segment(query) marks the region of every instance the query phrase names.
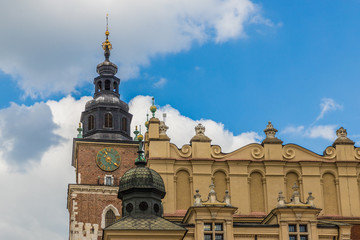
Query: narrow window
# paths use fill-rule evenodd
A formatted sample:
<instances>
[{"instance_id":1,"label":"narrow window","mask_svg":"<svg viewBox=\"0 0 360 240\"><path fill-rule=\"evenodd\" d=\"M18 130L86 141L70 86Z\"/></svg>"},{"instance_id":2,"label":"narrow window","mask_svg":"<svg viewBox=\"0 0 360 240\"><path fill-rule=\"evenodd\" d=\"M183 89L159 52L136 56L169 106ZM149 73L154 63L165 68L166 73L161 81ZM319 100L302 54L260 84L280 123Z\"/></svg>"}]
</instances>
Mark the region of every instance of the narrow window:
<instances>
[{"instance_id":1,"label":"narrow window","mask_svg":"<svg viewBox=\"0 0 360 240\"><path fill-rule=\"evenodd\" d=\"M105 181L105 185L111 186L112 184L112 177L110 176L106 176Z\"/></svg>"},{"instance_id":2,"label":"narrow window","mask_svg":"<svg viewBox=\"0 0 360 240\"><path fill-rule=\"evenodd\" d=\"M94 116L92 115L91 114L88 118L88 130L90 130L94 129L94 124L95 126L94 120Z\"/></svg>"},{"instance_id":3,"label":"narrow window","mask_svg":"<svg viewBox=\"0 0 360 240\"><path fill-rule=\"evenodd\" d=\"M97 88L98 92L102 90L102 83L100 80L97 84L98 90Z\"/></svg>"},{"instance_id":4,"label":"narrow window","mask_svg":"<svg viewBox=\"0 0 360 240\"><path fill-rule=\"evenodd\" d=\"M106 227L113 223L114 221L115 223L116 217L114 213L111 209L109 209L106 214L105 217L105 225Z\"/></svg>"},{"instance_id":5,"label":"narrow window","mask_svg":"<svg viewBox=\"0 0 360 240\"><path fill-rule=\"evenodd\" d=\"M122 130L126 132L127 132L127 120L124 116L122 119Z\"/></svg>"},{"instance_id":6,"label":"narrow window","mask_svg":"<svg viewBox=\"0 0 360 240\"><path fill-rule=\"evenodd\" d=\"M118 91L117 87L117 83L115 81L113 85L114 87L113 91L117 93Z\"/></svg>"},{"instance_id":7,"label":"narrow window","mask_svg":"<svg viewBox=\"0 0 360 240\"><path fill-rule=\"evenodd\" d=\"M110 90L110 80L106 80L105 83L105 90Z\"/></svg>"},{"instance_id":8,"label":"narrow window","mask_svg":"<svg viewBox=\"0 0 360 240\"><path fill-rule=\"evenodd\" d=\"M111 128L112 126L112 115L110 113L106 113L105 116L105 127L107 128Z\"/></svg>"}]
</instances>

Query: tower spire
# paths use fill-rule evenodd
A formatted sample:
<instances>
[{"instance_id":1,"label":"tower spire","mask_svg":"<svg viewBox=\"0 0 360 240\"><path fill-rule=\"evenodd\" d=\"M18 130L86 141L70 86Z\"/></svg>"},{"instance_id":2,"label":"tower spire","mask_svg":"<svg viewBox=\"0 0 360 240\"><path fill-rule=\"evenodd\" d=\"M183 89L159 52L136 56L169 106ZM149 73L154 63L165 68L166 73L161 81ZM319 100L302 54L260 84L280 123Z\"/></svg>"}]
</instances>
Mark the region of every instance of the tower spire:
<instances>
[{"instance_id":1,"label":"tower spire","mask_svg":"<svg viewBox=\"0 0 360 240\"><path fill-rule=\"evenodd\" d=\"M106 39L102 44L102 47L104 51L105 61L109 61L110 51L112 49L112 45L108 39L109 34L108 25L108 13L106 16L106 29L105 33Z\"/></svg>"}]
</instances>

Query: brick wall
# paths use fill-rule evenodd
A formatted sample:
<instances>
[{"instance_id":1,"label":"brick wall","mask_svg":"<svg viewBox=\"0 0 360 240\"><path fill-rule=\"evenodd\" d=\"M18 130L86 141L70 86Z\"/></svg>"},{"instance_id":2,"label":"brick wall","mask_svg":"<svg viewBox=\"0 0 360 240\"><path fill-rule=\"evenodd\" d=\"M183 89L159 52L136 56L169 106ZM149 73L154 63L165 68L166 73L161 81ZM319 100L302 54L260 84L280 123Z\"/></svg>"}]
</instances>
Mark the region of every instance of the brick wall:
<instances>
[{"instance_id":1,"label":"brick wall","mask_svg":"<svg viewBox=\"0 0 360 240\"><path fill-rule=\"evenodd\" d=\"M81 184L98 184L98 177L100 177L100 184L104 184L104 175L112 175L114 178L114 185L118 185L120 177L130 168L134 167L134 162L137 156L138 146L137 144L119 144L113 145L94 143L81 143L83 144L78 144L76 153L77 161L77 174L76 178L78 184L79 178L79 172L80 174ZM110 172L104 171L98 167L95 160L98 152L105 147L112 147L119 153L121 161L120 163L120 167L114 171Z\"/></svg>"},{"instance_id":2,"label":"brick wall","mask_svg":"<svg viewBox=\"0 0 360 240\"><path fill-rule=\"evenodd\" d=\"M117 210L121 216L121 200L117 198L118 188L120 177L129 169L135 167L134 163L137 156L138 146L137 144L122 143L103 143L88 141L90 142L76 142L75 154L76 180L76 184L69 184L68 209L70 216L70 224L72 217L76 223L84 223L98 224L100 234L102 231L101 223L103 210L111 203ZM121 161L119 168L112 172L104 171L98 167L95 160L98 152L105 147L110 147L114 149L119 153ZM114 178L114 182L113 186L104 186L104 179L105 175L112 175ZM97 181L100 176L100 182ZM73 204L75 204L75 208L73 208ZM100 235L98 239L101 239Z\"/></svg>"}]
</instances>

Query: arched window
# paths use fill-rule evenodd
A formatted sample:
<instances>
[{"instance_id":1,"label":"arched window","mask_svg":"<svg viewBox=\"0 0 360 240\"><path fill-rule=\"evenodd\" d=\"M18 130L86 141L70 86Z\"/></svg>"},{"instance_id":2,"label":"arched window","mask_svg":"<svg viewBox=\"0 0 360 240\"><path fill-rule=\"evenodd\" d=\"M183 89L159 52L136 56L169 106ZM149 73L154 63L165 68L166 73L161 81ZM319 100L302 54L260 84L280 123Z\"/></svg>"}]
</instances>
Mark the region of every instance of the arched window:
<instances>
[{"instance_id":1,"label":"arched window","mask_svg":"<svg viewBox=\"0 0 360 240\"><path fill-rule=\"evenodd\" d=\"M97 90L98 92L102 90L102 83L100 80L97 84L97 88L99 88Z\"/></svg>"},{"instance_id":2,"label":"arched window","mask_svg":"<svg viewBox=\"0 0 360 240\"><path fill-rule=\"evenodd\" d=\"M106 80L105 83L105 90L110 90L110 80Z\"/></svg>"},{"instance_id":3,"label":"arched window","mask_svg":"<svg viewBox=\"0 0 360 240\"><path fill-rule=\"evenodd\" d=\"M112 115L110 113L106 113L105 116L105 127L107 128L111 128L112 126Z\"/></svg>"},{"instance_id":4,"label":"arched window","mask_svg":"<svg viewBox=\"0 0 360 240\"><path fill-rule=\"evenodd\" d=\"M94 116L92 115L91 114L88 118L88 130L90 130L94 129L95 125Z\"/></svg>"},{"instance_id":5,"label":"arched window","mask_svg":"<svg viewBox=\"0 0 360 240\"><path fill-rule=\"evenodd\" d=\"M264 190L262 182L262 176L261 174L257 172L253 172L250 176L250 204L251 212L265 212L265 206L264 201L265 203L264 194Z\"/></svg>"},{"instance_id":6,"label":"arched window","mask_svg":"<svg viewBox=\"0 0 360 240\"><path fill-rule=\"evenodd\" d=\"M114 92L118 92L117 85L117 83L115 81L114 84L113 83L114 86L113 92L114 90Z\"/></svg>"},{"instance_id":7,"label":"arched window","mask_svg":"<svg viewBox=\"0 0 360 240\"><path fill-rule=\"evenodd\" d=\"M121 129L126 132L127 132L127 120L124 116L122 119L122 128Z\"/></svg>"},{"instance_id":8,"label":"arched window","mask_svg":"<svg viewBox=\"0 0 360 240\"><path fill-rule=\"evenodd\" d=\"M106 227L113 223L114 221L115 223L116 217L114 213L110 208L106 213L105 218L105 225Z\"/></svg>"}]
</instances>

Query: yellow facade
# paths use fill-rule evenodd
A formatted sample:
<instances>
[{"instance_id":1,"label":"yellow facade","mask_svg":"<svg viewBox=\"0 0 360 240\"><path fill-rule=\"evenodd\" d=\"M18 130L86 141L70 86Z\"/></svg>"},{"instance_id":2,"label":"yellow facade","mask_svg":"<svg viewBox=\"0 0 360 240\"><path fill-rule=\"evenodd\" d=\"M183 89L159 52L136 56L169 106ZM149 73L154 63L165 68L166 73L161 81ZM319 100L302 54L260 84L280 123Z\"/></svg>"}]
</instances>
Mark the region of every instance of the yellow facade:
<instances>
[{"instance_id":1,"label":"yellow facade","mask_svg":"<svg viewBox=\"0 0 360 240\"><path fill-rule=\"evenodd\" d=\"M220 146L211 145L211 140L205 134L205 129L201 124L194 128L196 132L189 145L185 145L180 148L171 143L166 133L165 123L152 117L145 139L145 151L148 161L148 166L158 172L162 177L165 183L166 195L163 200L164 212L164 217L172 221L181 222L187 226L188 232L185 239L204 239L204 223L223 223L223 232L225 239L289 239L289 225L294 224L299 227L302 223L306 225L308 239L349 239L352 233L352 239L360 239L357 233L357 226L360 222L360 197L359 193L360 171L359 163L360 157L360 148L354 147L354 142L347 138L346 129L340 128L337 132L338 137L332 146L326 148L323 155L319 155L300 146L293 144L285 144L275 137L276 130L270 122L265 131L266 137L261 144L249 144L230 153L223 153ZM290 204L294 192L292 188L294 184L298 186L298 205L290 205L285 208L279 208L279 191L284 199L284 204ZM215 188L217 205L206 205L209 186L213 181ZM197 188L202 195L201 200L205 205L196 207L194 203L194 195ZM222 206L226 189L231 197L231 206ZM309 191L311 196L315 197L312 208L307 205ZM295 232L296 236L300 238L301 233Z\"/></svg>"}]
</instances>

